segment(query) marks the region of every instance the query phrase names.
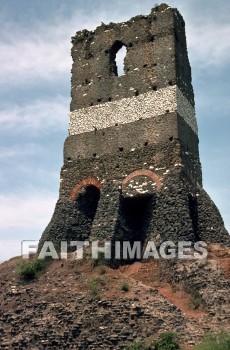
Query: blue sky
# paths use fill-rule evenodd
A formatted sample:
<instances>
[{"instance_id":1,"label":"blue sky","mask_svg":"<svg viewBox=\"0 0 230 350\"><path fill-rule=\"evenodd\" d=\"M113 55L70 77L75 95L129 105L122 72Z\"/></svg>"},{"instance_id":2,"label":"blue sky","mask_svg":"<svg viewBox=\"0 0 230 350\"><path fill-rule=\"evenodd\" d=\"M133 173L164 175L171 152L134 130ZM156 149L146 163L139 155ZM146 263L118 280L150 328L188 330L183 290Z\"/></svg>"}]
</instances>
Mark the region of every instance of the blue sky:
<instances>
[{"instance_id":1,"label":"blue sky","mask_svg":"<svg viewBox=\"0 0 230 350\"><path fill-rule=\"evenodd\" d=\"M0 210L0 261L20 254L20 241L24 239L38 239L51 218L58 195L60 169L62 165L63 143L67 135L70 94L71 47L70 39L76 31L86 28L93 29L101 23L120 22L139 14L148 14L155 3L148 0L120 0L112 2L105 0L67 0L0 0L0 21L1 25L0 42ZM203 170L204 187L214 200L221 212L228 230L230 230L230 188L229 184L230 170L230 158L228 153L230 149L230 111L229 86L230 70L229 66L230 54L230 2L226 0L219 1L207 0L168 0L168 4L179 9L185 19L190 63L191 63L200 141L200 153Z\"/></svg>"}]
</instances>

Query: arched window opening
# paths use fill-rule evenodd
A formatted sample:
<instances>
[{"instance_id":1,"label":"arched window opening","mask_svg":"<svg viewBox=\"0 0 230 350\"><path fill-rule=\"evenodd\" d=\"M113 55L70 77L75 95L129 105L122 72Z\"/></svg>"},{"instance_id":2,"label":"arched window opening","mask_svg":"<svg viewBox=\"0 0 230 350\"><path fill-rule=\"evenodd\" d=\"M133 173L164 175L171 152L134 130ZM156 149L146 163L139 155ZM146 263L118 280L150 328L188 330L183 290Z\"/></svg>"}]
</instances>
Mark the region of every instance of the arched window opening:
<instances>
[{"instance_id":1,"label":"arched window opening","mask_svg":"<svg viewBox=\"0 0 230 350\"><path fill-rule=\"evenodd\" d=\"M121 76L125 74L125 60L127 52L127 48L126 47L122 42L118 41L116 41L111 48L110 53L110 67L111 73L117 76Z\"/></svg>"},{"instance_id":2,"label":"arched window opening","mask_svg":"<svg viewBox=\"0 0 230 350\"><path fill-rule=\"evenodd\" d=\"M121 76L125 74L125 69L124 71L125 63L125 59L127 51L127 50L125 46L121 46L123 47L117 52L116 57L117 72L117 76Z\"/></svg>"}]
</instances>

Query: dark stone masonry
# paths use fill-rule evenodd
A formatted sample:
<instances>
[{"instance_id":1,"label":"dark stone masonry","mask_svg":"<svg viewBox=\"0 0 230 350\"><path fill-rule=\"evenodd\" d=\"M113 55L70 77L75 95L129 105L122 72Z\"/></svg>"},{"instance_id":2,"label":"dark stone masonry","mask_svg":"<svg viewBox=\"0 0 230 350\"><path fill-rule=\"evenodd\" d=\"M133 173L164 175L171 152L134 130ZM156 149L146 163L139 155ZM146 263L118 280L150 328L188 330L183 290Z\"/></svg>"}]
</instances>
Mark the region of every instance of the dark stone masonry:
<instances>
[{"instance_id":1,"label":"dark stone masonry","mask_svg":"<svg viewBox=\"0 0 230 350\"><path fill-rule=\"evenodd\" d=\"M194 105L194 95L191 80L191 71L187 51L184 20L177 10L163 4L154 8L148 16L138 16L131 18L128 22L103 24L94 31L81 30L72 39L72 51L73 65L72 69L71 104L69 135L64 144L64 164L61 170L60 193L53 216L40 241L40 247L45 240L51 240L56 243L62 240L141 240L144 244L149 240L160 242L167 240L185 240L228 243L229 237L218 209L202 187L202 175L198 145L198 133ZM124 75L118 76L116 56L122 47L126 48L126 56L124 62Z\"/></svg>"}]
</instances>

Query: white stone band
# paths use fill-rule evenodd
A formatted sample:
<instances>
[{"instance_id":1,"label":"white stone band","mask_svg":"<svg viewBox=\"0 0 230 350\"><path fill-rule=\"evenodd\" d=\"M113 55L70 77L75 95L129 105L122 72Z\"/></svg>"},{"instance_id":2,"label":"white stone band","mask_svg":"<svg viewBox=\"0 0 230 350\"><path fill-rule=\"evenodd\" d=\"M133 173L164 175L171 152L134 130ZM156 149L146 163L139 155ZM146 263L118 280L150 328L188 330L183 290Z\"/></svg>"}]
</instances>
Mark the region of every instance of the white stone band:
<instances>
[{"instance_id":1,"label":"white stone band","mask_svg":"<svg viewBox=\"0 0 230 350\"><path fill-rule=\"evenodd\" d=\"M168 87L156 91L152 91L129 98L126 98L115 101L99 104L95 106L84 108L71 112L70 114L69 135L74 135L93 131L96 129L102 129L121 124L125 124L137 121L137 120L151 118L158 115L162 115L168 112L178 112L185 121L192 129L196 134L198 133L195 115L195 110L188 100L182 93L176 85Z\"/></svg>"}]
</instances>

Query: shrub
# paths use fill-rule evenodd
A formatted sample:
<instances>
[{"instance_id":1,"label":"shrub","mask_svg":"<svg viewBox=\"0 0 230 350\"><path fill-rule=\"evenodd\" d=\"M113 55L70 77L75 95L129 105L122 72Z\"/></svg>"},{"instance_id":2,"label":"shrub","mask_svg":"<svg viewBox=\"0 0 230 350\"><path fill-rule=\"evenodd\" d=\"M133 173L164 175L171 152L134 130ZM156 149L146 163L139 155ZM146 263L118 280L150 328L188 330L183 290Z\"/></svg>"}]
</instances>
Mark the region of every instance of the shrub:
<instances>
[{"instance_id":1,"label":"shrub","mask_svg":"<svg viewBox=\"0 0 230 350\"><path fill-rule=\"evenodd\" d=\"M121 290L125 292L128 292L129 290L129 286L127 282L125 281L123 282L122 282L121 286Z\"/></svg>"},{"instance_id":2,"label":"shrub","mask_svg":"<svg viewBox=\"0 0 230 350\"><path fill-rule=\"evenodd\" d=\"M45 269L48 263L48 260L46 259L35 259L37 260L28 261L24 261L22 262L18 265L16 270L18 274L22 279L27 280L33 280L37 275L37 274Z\"/></svg>"},{"instance_id":3,"label":"shrub","mask_svg":"<svg viewBox=\"0 0 230 350\"><path fill-rule=\"evenodd\" d=\"M99 297L99 288L100 286L104 286L105 284L105 283L102 279L98 278L95 278L93 279L89 281L88 280L87 286L90 292L93 297Z\"/></svg>"},{"instance_id":4,"label":"shrub","mask_svg":"<svg viewBox=\"0 0 230 350\"><path fill-rule=\"evenodd\" d=\"M100 275L104 275L106 272L106 270L104 266L99 266L99 273Z\"/></svg>"},{"instance_id":5,"label":"shrub","mask_svg":"<svg viewBox=\"0 0 230 350\"><path fill-rule=\"evenodd\" d=\"M224 331L220 331L220 332L213 334L208 334L203 337L203 339L200 344L194 347L193 346L193 350L229 350L230 348L230 333Z\"/></svg>"},{"instance_id":6,"label":"shrub","mask_svg":"<svg viewBox=\"0 0 230 350\"><path fill-rule=\"evenodd\" d=\"M93 268L107 264L106 263L106 259L105 261L104 254L101 252L98 253L98 258L96 259L92 259L91 257L91 261L90 264L91 268Z\"/></svg>"},{"instance_id":7,"label":"shrub","mask_svg":"<svg viewBox=\"0 0 230 350\"><path fill-rule=\"evenodd\" d=\"M180 349L178 342L178 338L176 334L171 332L167 332L163 334L162 334L159 339L155 340L152 345L152 349L155 350L176 350Z\"/></svg>"},{"instance_id":8,"label":"shrub","mask_svg":"<svg viewBox=\"0 0 230 350\"><path fill-rule=\"evenodd\" d=\"M126 346L125 350L149 350L149 347L148 347L143 343L140 341L134 341L133 343L127 346Z\"/></svg>"},{"instance_id":9,"label":"shrub","mask_svg":"<svg viewBox=\"0 0 230 350\"><path fill-rule=\"evenodd\" d=\"M177 286L174 282L171 286L172 292L175 293L178 291L179 291L179 289L178 284Z\"/></svg>"},{"instance_id":10,"label":"shrub","mask_svg":"<svg viewBox=\"0 0 230 350\"><path fill-rule=\"evenodd\" d=\"M192 306L194 310L195 310L199 308L203 308L205 307L205 303L203 299L201 297L198 290L194 288L192 288L186 291L191 295L192 299L191 299L190 303Z\"/></svg>"}]
</instances>

